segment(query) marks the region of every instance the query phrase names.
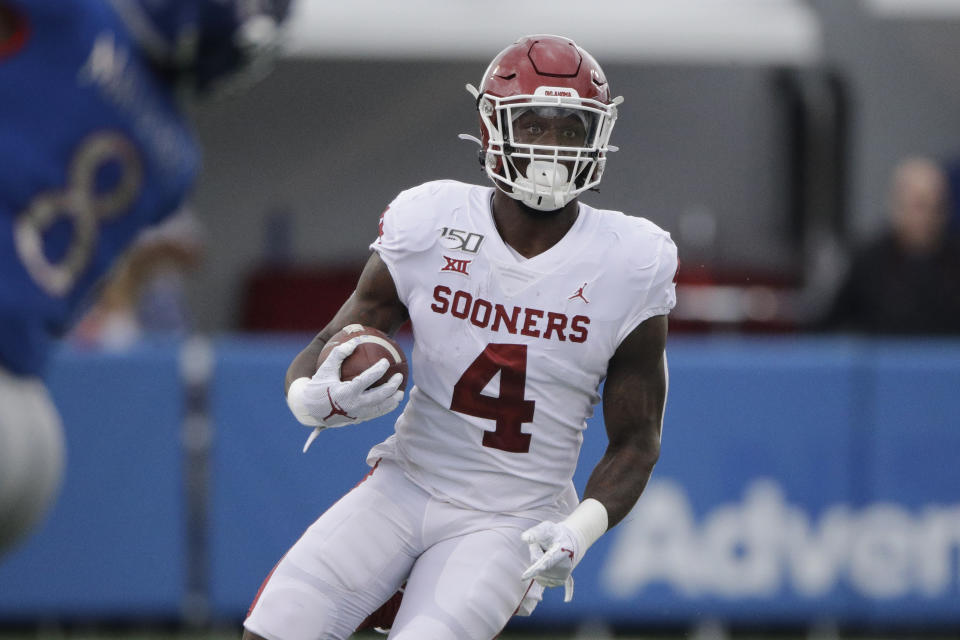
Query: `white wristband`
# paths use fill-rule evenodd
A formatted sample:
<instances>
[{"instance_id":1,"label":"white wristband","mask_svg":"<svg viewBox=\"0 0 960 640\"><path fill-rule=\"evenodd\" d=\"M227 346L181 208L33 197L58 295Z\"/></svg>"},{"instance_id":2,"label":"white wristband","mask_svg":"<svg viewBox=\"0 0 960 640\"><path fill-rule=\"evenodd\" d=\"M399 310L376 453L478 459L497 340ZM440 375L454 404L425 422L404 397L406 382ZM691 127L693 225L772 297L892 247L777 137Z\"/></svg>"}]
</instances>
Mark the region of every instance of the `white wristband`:
<instances>
[{"instance_id":1,"label":"white wristband","mask_svg":"<svg viewBox=\"0 0 960 640\"><path fill-rule=\"evenodd\" d=\"M586 551L608 528L608 514L604 505L594 498L588 498L581 502L578 506L562 523L570 529L578 539L578 557L574 559L575 566L582 558Z\"/></svg>"},{"instance_id":2,"label":"white wristband","mask_svg":"<svg viewBox=\"0 0 960 640\"><path fill-rule=\"evenodd\" d=\"M308 377L300 377L292 382L287 392L286 399L288 407L299 422L306 426L319 426L319 421L311 416L307 406L305 395L305 387L312 380Z\"/></svg>"}]
</instances>

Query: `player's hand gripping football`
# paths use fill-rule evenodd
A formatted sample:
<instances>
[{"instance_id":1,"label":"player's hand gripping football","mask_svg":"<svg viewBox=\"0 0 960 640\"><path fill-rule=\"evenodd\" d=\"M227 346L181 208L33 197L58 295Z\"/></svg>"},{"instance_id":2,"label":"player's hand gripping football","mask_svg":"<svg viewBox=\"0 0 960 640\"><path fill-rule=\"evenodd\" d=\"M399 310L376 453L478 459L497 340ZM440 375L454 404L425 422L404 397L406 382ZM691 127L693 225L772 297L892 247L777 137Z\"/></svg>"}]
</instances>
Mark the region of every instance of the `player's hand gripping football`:
<instances>
[{"instance_id":1,"label":"player's hand gripping football","mask_svg":"<svg viewBox=\"0 0 960 640\"><path fill-rule=\"evenodd\" d=\"M564 601L569 602L573 595L573 582L572 572L580 558L580 544L574 531L564 524L545 521L521 533L521 539L529 545L532 563L522 575L520 579L527 580L532 578L545 587L564 586Z\"/></svg>"},{"instance_id":2,"label":"player's hand gripping football","mask_svg":"<svg viewBox=\"0 0 960 640\"><path fill-rule=\"evenodd\" d=\"M334 348L311 378L299 378L292 383L287 394L288 405L300 424L317 428L304 449L306 449L318 430L333 427L339 427L372 419L393 411L403 399L404 392L399 389L404 377L399 373L395 374L386 382L376 387L368 388L385 373L389 366L387 359L382 359L349 381L341 381L341 364L357 347L359 341L352 339Z\"/></svg>"}]
</instances>

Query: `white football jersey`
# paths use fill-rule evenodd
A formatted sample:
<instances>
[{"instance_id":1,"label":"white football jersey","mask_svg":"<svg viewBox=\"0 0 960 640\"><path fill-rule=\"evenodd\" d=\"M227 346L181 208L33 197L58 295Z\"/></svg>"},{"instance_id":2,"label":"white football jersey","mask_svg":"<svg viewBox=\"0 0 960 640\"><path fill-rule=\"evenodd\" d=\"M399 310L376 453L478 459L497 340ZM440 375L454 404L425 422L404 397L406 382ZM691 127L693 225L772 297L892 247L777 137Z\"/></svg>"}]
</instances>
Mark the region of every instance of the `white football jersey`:
<instances>
[{"instance_id":1,"label":"white football jersey","mask_svg":"<svg viewBox=\"0 0 960 640\"><path fill-rule=\"evenodd\" d=\"M675 303L676 248L668 233L647 220L580 204L578 219L564 237L550 249L528 260L520 256L500 238L491 213L492 188L437 180L400 193L383 214L379 237L371 246L390 269L399 297L408 309L414 332L412 374L416 382L392 436L369 451L369 463L381 457L396 460L412 480L439 498L476 509L524 515L539 519L563 517L578 504L572 482L587 421L600 398L598 389L617 346L636 327L649 317L668 313Z\"/></svg>"}]
</instances>

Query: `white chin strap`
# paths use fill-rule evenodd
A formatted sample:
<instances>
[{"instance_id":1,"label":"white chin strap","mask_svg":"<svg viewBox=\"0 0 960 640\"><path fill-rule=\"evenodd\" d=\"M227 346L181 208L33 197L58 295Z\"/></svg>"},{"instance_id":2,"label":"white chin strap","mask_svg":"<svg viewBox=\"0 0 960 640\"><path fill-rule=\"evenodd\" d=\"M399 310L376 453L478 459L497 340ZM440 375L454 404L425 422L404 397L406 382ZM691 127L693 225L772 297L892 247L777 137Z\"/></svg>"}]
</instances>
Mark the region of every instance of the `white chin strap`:
<instances>
[{"instance_id":1,"label":"white chin strap","mask_svg":"<svg viewBox=\"0 0 960 640\"><path fill-rule=\"evenodd\" d=\"M508 191L508 195L533 209L541 211L552 211L562 208L576 196L568 192L568 168L559 162L541 161L534 160L529 163L526 172L526 177L517 177L512 193Z\"/></svg>"}]
</instances>

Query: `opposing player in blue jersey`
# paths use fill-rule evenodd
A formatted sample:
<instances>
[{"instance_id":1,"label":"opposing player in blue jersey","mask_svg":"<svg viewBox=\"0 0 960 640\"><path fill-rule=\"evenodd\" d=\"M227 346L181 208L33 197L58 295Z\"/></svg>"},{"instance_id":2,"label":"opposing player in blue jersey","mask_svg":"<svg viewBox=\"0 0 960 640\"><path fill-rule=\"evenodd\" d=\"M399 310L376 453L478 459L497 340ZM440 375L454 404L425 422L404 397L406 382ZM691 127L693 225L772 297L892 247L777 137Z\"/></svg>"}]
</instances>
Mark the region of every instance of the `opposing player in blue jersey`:
<instances>
[{"instance_id":1,"label":"opposing player in blue jersey","mask_svg":"<svg viewBox=\"0 0 960 640\"><path fill-rule=\"evenodd\" d=\"M42 381L53 343L80 315L97 283L141 231L177 210L190 189L199 168L198 146L176 101L186 87L198 95L247 69L276 43L278 22L285 16L289 0L0 0L0 555L27 532L45 512L56 495L62 473L64 453L60 421Z\"/></svg>"}]
</instances>

